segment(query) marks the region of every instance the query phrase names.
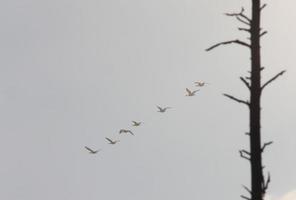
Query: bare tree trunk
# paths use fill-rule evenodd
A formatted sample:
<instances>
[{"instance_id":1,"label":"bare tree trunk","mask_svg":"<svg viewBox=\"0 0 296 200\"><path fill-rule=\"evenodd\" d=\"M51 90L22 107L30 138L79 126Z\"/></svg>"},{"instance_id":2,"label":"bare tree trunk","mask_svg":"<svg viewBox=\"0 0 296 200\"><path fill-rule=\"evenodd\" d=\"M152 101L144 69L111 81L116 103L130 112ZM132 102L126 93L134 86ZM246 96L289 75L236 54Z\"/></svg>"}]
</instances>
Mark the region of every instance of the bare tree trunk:
<instances>
[{"instance_id":1,"label":"bare tree trunk","mask_svg":"<svg viewBox=\"0 0 296 200\"><path fill-rule=\"evenodd\" d=\"M240 77L241 81L246 85L250 92L250 100L242 100L226 93L224 95L234 101L247 105L249 109L250 130L248 134L250 138L250 151L244 150L239 151L241 157L249 161L251 166L251 189L245 186L243 186L250 195L252 197L248 197L241 195L242 198L248 200L263 200L266 191L270 182L270 174L268 173L267 179L264 178L262 163L262 154L266 146L272 144L272 142L268 142L261 146L261 126L260 122L261 116L261 95L263 88L276 79L286 71L284 70L277 74L264 84L261 86L261 71L264 69L261 66L261 55L260 38L268 32L266 31L262 31L260 23L261 19L261 12L266 5L267 4L261 5L260 0L252 0L252 14L251 18L244 14L244 8L238 13L226 13L227 16L234 17L244 25L247 25L247 28L238 28L239 31L244 31L250 34L250 43L236 39L218 43L205 50L209 51L221 45L237 44L250 49L251 57L251 77Z\"/></svg>"},{"instance_id":2,"label":"bare tree trunk","mask_svg":"<svg viewBox=\"0 0 296 200\"><path fill-rule=\"evenodd\" d=\"M260 16L260 0L252 0L252 12L251 35L251 84L250 107L250 136L251 174L251 182L252 200L263 200L264 191L263 190L263 179L261 147L261 136L260 113L261 87L261 68L260 45Z\"/></svg>"}]
</instances>

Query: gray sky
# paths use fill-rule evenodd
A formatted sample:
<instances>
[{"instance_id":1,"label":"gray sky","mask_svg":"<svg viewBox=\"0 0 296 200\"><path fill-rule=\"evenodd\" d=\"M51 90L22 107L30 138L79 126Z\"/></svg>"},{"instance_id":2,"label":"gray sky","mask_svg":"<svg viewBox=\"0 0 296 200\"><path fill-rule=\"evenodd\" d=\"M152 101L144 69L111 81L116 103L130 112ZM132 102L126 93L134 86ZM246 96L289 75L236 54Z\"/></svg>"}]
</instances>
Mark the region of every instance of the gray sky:
<instances>
[{"instance_id":1,"label":"gray sky","mask_svg":"<svg viewBox=\"0 0 296 200\"><path fill-rule=\"evenodd\" d=\"M221 94L226 92L247 98L247 91L237 78L249 71L249 52L242 47L236 46L222 48L206 53L203 49L216 42L238 38L244 39L246 35L235 30L239 24L234 20L223 16L225 12L238 11L242 5L248 6L245 1L230 0L225 2L217 0L72 0L0 0L0 21L1 25L0 50L0 155L2 160L0 170L0 199L11 200L79 200L83 199L94 200L100 199L109 200L218 199L238 199L240 194L245 193L240 184L249 185L249 164L238 156L238 149L248 146L248 139L244 134L248 129L248 113L246 108L224 98ZM263 98L262 128L264 141L275 140L274 144L265 154L264 161L273 178L268 194L272 200L292 200L293 197L281 197L296 190L296 138L295 129L296 71L294 58L296 50L295 1L291 0L266 1L269 5L264 12L263 23L269 34L262 40L264 73L264 81L284 68L289 72L266 89ZM195 98L184 97L186 87L193 88L195 80L205 80L211 84L201 90ZM131 128L131 120L144 121L143 126L134 128L135 137L117 134L120 128ZM89 155L84 149L84 145L104 149L99 155ZM112 147L106 143L104 137L119 138L122 142ZM171 110L164 114L156 113L156 105L172 106Z\"/></svg>"}]
</instances>

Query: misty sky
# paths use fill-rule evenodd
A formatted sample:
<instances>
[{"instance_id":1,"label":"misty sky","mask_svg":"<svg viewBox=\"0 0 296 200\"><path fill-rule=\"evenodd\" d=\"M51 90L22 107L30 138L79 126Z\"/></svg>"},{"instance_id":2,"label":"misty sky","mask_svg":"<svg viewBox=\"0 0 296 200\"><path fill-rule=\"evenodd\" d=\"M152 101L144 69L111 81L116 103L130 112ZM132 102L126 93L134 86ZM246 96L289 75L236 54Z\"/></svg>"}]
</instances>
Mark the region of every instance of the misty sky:
<instances>
[{"instance_id":1,"label":"misty sky","mask_svg":"<svg viewBox=\"0 0 296 200\"><path fill-rule=\"evenodd\" d=\"M234 19L226 17L222 13L237 11L244 5L249 12L248 0L193 0L0 0L0 152L1 161L0 174L0 199L7 200L116 200L120 199L127 200L236 199L242 194L248 195L240 185L249 185L249 164L239 157L238 150L248 147L248 137L244 134L248 129L248 109L223 97L221 93L229 93L242 98L248 98L248 92L238 78L248 74L250 57L248 50L240 46L223 47L210 52L203 51L214 43L231 39L245 39L247 35L236 30L240 24ZM296 198L296 146L295 122L296 116L296 78L295 55L296 49L295 0L267 1L268 5L263 14L263 26L270 33L262 39L262 65L267 68L262 72L264 82L284 68L288 72L267 88L262 96L262 132L264 141L275 141L264 155L264 163L272 178L268 194L270 200L292 200ZM185 87L194 88L193 81L202 80L210 83L194 97L185 97ZM120 128L132 128L136 136L117 134ZM85 145L97 149L104 149L98 155L91 155L84 149ZM156 105L174 107L166 113L157 113ZM121 140L119 144L112 146L106 143L105 136ZM143 121L143 126L135 128L131 127L131 120Z\"/></svg>"}]
</instances>

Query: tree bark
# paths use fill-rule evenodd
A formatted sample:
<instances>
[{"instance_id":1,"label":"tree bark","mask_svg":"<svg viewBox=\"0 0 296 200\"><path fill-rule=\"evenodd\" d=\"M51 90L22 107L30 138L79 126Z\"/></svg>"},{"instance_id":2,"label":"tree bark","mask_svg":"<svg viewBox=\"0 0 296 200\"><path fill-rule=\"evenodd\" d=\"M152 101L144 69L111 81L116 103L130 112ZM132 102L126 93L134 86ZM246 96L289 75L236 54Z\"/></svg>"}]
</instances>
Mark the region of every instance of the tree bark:
<instances>
[{"instance_id":1,"label":"tree bark","mask_svg":"<svg viewBox=\"0 0 296 200\"><path fill-rule=\"evenodd\" d=\"M261 137L261 127L260 123L261 115L261 78L261 66L260 43L260 21L261 15L260 5L260 0L252 0L252 11L251 34L251 83L250 106L250 144L251 160L250 158L251 166L251 182L252 200L263 200L264 194L264 182L262 164Z\"/></svg>"},{"instance_id":2,"label":"tree bark","mask_svg":"<svg viewBox=\"0 0 296 200\"><path fill-rule=\"evenodd\" d=\"M226 16L234 17L245 26L246 24L248 28L240 27L237 30L249 32L250 36L250 43L242 41L238 39L230 40L218 43L206 49L206 51L210 51L222 45L236 44L250 49L251 59L251 73L250 77L240 77L240 79L250 91L250 100L243 100L228 94L222 94L225 96L234 101L248 106L249 110L249 115L250 129L248 133L250 140L250 151L244 150L245 149L239 151L241 157L249 161L250 161L251 175L251 189L245 186L243 186L252 197L240 196L244 199L251 200L263 200L266 191L270 182L270 176L269 172L266 181L263 173L262 160L262 154L266 147L272 143L272 141L261 144L261 94L263 89L268 85L286 72L286 70L283 70L277 74L265 83L261 85L261 71L264 69L261 66L261 52L260 41L261 37L267 33L267 31L261 31L261 11L267 4L261 5L261 0L252 0L252 13L250 18L244 13L244 9L243 7L239 13L226 13Z\"/></svg>"}]
</instances>

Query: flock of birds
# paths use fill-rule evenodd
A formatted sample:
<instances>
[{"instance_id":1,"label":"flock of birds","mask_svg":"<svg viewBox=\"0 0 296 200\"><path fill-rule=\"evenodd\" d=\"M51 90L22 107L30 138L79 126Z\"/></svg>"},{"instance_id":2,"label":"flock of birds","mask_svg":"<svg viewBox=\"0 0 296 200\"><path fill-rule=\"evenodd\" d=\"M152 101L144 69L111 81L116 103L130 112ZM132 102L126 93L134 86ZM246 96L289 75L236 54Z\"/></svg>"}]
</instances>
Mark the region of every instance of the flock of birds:
<instances>
[{"instance_id":1,"label":"flock of birds","mask_svg":"<svg viewBox=\"0 0 296 200\"><path fill-rule=\"evenodd\" d=\"M191 90L188 88L186 88L186 96L190 97L195 96L195 95L199 90L200 89L195 90ZM103 150L101 149L97 149L95 150L87 146L85 146L85 149L91 154L96 154L101 151ZM129 134L133 136L135 136L135 135L131 130L127 129L120 129L119 132L119 134ZM121 141L120 140L116 140L106 137L105 138L109 145L114 145ZM157 111L157 112L164 113L169 109L173 108L171 107L166 107L156 106L158 110ZM196 87L202 87L210 83L208 83L201 81L197 81L195 82L194 82ZM138 121L132 121L133 124L132 125L133 127L137 127L141 126L142 122Z\"/></svg>"}]
</instances>

